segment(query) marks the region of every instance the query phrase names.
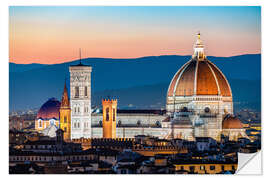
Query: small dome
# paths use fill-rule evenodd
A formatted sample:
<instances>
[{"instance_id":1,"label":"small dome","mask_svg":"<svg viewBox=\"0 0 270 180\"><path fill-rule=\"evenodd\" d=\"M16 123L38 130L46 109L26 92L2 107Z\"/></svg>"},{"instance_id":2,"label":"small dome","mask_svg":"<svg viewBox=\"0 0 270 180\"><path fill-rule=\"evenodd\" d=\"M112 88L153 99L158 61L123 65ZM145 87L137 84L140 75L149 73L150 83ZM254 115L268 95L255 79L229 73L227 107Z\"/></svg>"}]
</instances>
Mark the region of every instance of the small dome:
<instances>
[{"instance_id":1,"label":"small dome","mask_svg":"<svg viewBox=\"0 0 270 180\"><path fill-rule=\"evenodd\" d=\"M227 117L225 117L222 123L222 129L241 129L243 128L243 124L241 122L237 117L229 116Z\"/></svg>"},{"instance_id":2,"label":"small dome","mask_svg":"<svg viewBox=\"0 0 270 180\"><path fill-rule=\"evenodd\" d=\"M59 111L61 103L55 98L52 98L50 99L42 105L37 114L37 119L42 119L46 120L47 119L59 119L60 115Z\"/></svg>"}]
</instances>

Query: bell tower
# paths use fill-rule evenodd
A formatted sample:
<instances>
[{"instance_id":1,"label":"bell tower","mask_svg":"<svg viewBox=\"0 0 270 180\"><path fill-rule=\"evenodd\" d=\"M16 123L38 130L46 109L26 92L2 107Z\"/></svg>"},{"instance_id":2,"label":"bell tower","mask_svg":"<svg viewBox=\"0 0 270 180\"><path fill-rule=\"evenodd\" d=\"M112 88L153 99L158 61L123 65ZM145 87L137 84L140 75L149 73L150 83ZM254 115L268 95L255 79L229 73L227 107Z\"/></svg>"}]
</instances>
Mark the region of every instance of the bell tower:
<instances>
[{"instance_id":1,"label":"bell tower","mask_svg":"<svg viewBox=\"0 0 270 180\"><path fill-rule=\"evenodd\" d=\"M107 99L109 100L104 99L102 100L103 110L103 123L102 121L103 127L103 138L116 138L116 122L117 104L117 99Z\"/></svg>"},{"instance_id":2,"label":"bell tower","mask_svg":"<svg viewBox=\"0 0 270 180\"><path fill-rule=\"evenodd\" d=\"M64 136L64 140L70 140L71 132L71 113L70 104L68 96L67 88L65 82L64 89L61 102L60 111L60 129L63 130Z\"/></svg>"},{"instance_id":3,"label":"bell tower","mask_svg":"<svg viewBox=\"0 0 270 180\"><path fill-rule=\"evenodd\" d=\"M87 65L83 64L81 60L81 50L80 53L80 63L76 65L72 65L69 67L70 77L70 95L71 117L71 139L90 138L91 138L91 77L92 67Z\"/></svg>"}]
</instances>

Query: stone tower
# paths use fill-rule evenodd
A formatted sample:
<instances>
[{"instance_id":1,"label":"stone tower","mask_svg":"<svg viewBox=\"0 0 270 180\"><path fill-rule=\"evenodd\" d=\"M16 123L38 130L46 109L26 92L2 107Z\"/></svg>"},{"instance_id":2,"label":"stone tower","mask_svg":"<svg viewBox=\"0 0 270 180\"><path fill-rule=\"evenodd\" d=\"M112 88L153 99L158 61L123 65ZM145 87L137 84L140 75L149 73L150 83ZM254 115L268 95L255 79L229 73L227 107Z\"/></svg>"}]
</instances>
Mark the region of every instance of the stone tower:
<instances>
[{"instance_id":1,"label":"stone tower","mask_svg":"<svg viewBox=\"0 0 270 180\"><path fill-rule=\"evenodd\" d=\"M103 129L103 138L116 138L116 122L117 104L117 100L112 99L105 100L107 99L103 99L102 101L103 109L103 123L102 121Z\"/></svg>"},{"instance_id":2,"label":"stone tower","mask_svg":"<svg viewBox=\"0 0 270 180\"><path fill-rule=\"evenodd\" d=\"M91 76L92 68L93 67L82 64L80 60L80 63L77 65L72 65L69 67L70 77L70 91L71 113L71 139L77 139L82 137L85 138L91 138Z\"/></svg>"},{"instance_id":3,"label":"stone tower","mask_svg":"<svg viewBox=\"0 0 270 180\"><path fill-rule=\"evenodd\" d=\"M61 102L60 110L60 130L61 128L64 132L64 140L70 140L71 134L71 113L70 104L68 96L68 92L67 89L66 84L65 82L64 89Z\"/></svg>"}]
</instances>

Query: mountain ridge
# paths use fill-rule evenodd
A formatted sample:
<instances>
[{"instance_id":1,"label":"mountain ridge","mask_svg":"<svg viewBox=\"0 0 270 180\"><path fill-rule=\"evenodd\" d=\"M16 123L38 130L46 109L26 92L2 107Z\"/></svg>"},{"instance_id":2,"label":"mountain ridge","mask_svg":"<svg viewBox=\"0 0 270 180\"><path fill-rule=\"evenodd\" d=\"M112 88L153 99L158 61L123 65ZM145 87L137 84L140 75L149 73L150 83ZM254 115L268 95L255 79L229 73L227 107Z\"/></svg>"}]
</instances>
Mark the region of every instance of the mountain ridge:
<instances>
[{"instance_id":1,"label":"mountain ridge","mask_svg":"<svg viewBox=\"0 0 270 180\"><path fill-rule=\"evenodd\" d=\"M186 61L190 60L190 56L166 55L160 56L153 56L130 59L119 59L97 58L86 58L81 61L86 64L91 65L93 69L92 74L92 84L93 100L95 99L94 94L113 89L121 91L121 89L129 88L147 85L151 85L161 83L169 83L172 78L177 71ZM67 78L67 83L69 83L69 76L68 67L72 64L77 64L79 60L72 61L58 64L41 65L25 65L10 63L9 66L10 71L9 75L10 79L9 86L10 91L9 102L10 111L23 108L39 107L50 97L56 97L60 99L63 89L65 78ZM261 67L261 54L253 54L251 55L244 55L229 57L215 57L209 56L208 59L218 66L230 82L231 79L238 79L241 81L249 81L247 80L258 81L256 86L260 91ZM258 94L258 90L254 89L250 93ZM129 102L135 100L136 98L130 96ZM238 84L234 84L235 88L241 90ZM247 95L241 99L247 98L247 101L251 101ZM141 96L137 92L136 96ZM247 90L242 88L243 92ZM152 91L159 91L156 89Z\"/></svg>"}]
</instances>

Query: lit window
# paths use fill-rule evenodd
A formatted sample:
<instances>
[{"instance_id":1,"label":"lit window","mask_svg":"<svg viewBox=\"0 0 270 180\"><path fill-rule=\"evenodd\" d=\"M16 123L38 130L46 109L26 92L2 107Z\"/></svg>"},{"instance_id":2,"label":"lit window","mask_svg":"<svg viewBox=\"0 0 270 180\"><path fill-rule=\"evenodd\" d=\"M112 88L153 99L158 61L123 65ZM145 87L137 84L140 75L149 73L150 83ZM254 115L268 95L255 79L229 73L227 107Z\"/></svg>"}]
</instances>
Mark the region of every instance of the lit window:
<instances>
[{"instance_id":1,"label":"lit window","mask_svg":"<svg viewBox=\"0 0 270 180\"><path fill-rule=\"evenodd\" d=\"M54 125L55 123L53 119L50 120L50 125Z\"/></svg>"},{"instance_id":2,"label":"lit window","mask_svg":"<svg viewBox=\"0 0 270 180\"><path fill-rule=\"evenodd\" d=\"M42 120L39 120L38 125L39 123L39 128L42 128Z\"/></svg>"}]
</instances>

